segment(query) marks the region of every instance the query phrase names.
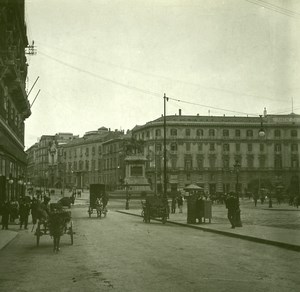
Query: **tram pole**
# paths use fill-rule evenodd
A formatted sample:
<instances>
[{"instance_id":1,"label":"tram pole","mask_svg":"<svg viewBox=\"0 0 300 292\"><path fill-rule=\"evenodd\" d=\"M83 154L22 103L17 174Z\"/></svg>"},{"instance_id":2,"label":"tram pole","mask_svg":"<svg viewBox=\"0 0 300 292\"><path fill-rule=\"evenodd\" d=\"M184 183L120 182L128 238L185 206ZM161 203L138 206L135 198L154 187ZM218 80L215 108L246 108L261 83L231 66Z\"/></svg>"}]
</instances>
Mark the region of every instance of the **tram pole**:
<instances>
[{"instance_id":1,"label":"tram pole","mask_svg":"<svg viewBox=\"0 0 300 292\"><path fill-rule=\"evenodd\" d=\"M167 159L166 155L167 153L166 144L166 101L168 101L168 97L167 99L166 94L164 94L164 127L164 198L167 198Z\"/></svg>"}]
</instances>

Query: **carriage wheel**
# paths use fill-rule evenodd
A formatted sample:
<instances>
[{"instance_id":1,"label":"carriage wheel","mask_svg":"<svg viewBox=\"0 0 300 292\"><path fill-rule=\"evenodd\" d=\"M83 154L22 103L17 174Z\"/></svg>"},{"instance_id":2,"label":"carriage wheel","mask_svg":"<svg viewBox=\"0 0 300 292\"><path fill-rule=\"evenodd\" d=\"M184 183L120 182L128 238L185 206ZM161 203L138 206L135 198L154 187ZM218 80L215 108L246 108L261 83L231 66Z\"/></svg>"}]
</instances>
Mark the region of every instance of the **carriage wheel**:
<instances>
[{"instance_id":1,"label":"carriage wheel","mask_svg":"<svg viewBox=\"0 0 300 292\"><path fill-rule=\"evenodd\" d=\"M38 222L38 223L35 234L36 236L36 240L37 248L39 246L41 231L40 226L40 222Z\"/></svg>"},{"instance_id":2,"label":"carriage wheel","mask_svg":"<svg viewBox=\"0 0 300 292\"><path fill-rule=\"evenodd\" d=\"M69 229L69 231L71 239L71 244L72 246L74 241L73 238L73 233L74 235L73 230L73 226L72 221L71 221Z\"/></svg>"}]
</instances>

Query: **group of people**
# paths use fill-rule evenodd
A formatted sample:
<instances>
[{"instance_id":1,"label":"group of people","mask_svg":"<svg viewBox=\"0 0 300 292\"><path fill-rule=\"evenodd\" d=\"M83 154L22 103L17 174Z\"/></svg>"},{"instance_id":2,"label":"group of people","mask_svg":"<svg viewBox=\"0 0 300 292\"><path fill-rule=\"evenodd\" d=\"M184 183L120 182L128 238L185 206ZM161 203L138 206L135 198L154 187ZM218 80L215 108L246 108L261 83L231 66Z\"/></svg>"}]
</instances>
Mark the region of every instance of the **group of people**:
<instances>
[{"instance_id":1,"label":"group of people","mask_svg":"<svg viewBox=\"0 0 300 292\"><path fill-rule=\"evenodd\" d=\"M176 196L174 196L172 197L171 208L171 212L172 214L176 213L176 206L178 206L179 212L180 213L184 212L182 211L183 205L183 198L181 194L180 194Z\"/></svg>"},{"instance_id":2,"label":"group of people","mask_svg":"<svg viewBox=\"0 0 300 292\"><path fill-rule=\"evenodd\" d=\"M2 217L2 229L8 230L9 223L18 224L20 229L25 228L23 229L28 229L28 224L30 213L32 216L32 221L34 225L37 220L38 205L41 201L34 197L30 200L29 197L23 197L18 201L6 201L1 204L0 209L0 213ZM51 199L47 197L43 197L43 202L47 204ZM20 222L16 222L17 219Z\"/></svg>"}]
</instances>

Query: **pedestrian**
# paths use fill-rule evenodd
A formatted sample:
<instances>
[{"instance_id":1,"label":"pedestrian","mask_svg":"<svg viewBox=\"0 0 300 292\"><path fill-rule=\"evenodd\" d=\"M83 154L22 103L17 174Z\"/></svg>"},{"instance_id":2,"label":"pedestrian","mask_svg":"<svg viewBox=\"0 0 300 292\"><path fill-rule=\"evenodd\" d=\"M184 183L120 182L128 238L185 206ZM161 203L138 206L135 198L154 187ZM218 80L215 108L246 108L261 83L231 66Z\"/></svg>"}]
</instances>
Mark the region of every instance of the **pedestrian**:
<instances>
[{"instance_id":1,"label":"pedestrian","mask_svg":"<svg viewBox=\"0 0 300 292\"><path fill-rule=\"evenodd\" d=\"M60 239L63 234L64 234L64 230L66 225L66 222L70 221L71 217L70 216L70 212L65 212L60 204L55 204L57 205L54 205L50 213L49 214L49 228L50 234L53 238L53 251L57 253L60 249Z\"/></svg>"},{"instance_id":2,"label":"pedestrian","mask_svg":"<svg viewBox=\"0 0 300 292\"><path fill-rule=\"evenodd\" d=\"M17 201L13 200L14 201L11 201L9 205L10 205L10 222L15 223L15 220L19 218L19 203Z\"/></svg>"},{"instance_id":3,"label":"pedestrian","mask_svg":"<svg viewBox=\"0 0 300 292\"><path fill-rule=\"evenodd\" d=\"M298 210L300 203L300 196L298 195L299 196L295 196L294 199L294 205Z\"/></svg>"},{"instance_id":4,"label":"pedestrian","mask_svg":"<svg viewBox=\"0 0 300 292\"><path fill-rule=\"evenodd\" d=\"M38 212L38 200L35 198L33 198L31 204L31 210L32 222L34 226L37 222Z\"/></svg>"},{"instance_id":5,"label":"pedestrian","mask_svg":"<svg viewBox=\"0 0 300 292\"><path fill-rule=\"evenodd\" d=\"M198 223L200 224L202 223L202 219L204 216L204 203L203 196L202 196L198 194L197 196L195 209L196 215L196 219L198 219Z\"/></svg>"},{"instance_id":6,"label":"pedestrian","mask_svg":"<svg viewBox=\"0 0 300 292\"><path fill-rule=\"evenodd\" d=\"M255 207L257 206L258 196L258 194L254 194L253 196Z\"/></svg>"},{"instance_id":7,"label":"pedestrian","mask_svg":"<svg viewBox=\"0 0 300 292\"><path fill-rule=\"evenodd\" d=\"M184 212L182 211L183 205L183 200L182 195L178 195L177 200L177 204L179 209L179 213L180 213Z\"/></svg>"},{"instance_id":8,"label":"pedestrian","mask_svg":"<svg viewBox=\"0 0 300 292\"><path fill-rule=\"evenodd\" d=\"M225 202L226 207L228 210L227 216L231 224L231 228L233 228L234 229L236 227L237 213L239 207L236 198L232 195L234 194L230 194L227 198Z\"/></svg>"},{"instance_id":9,"label":"pedestrian","mask_svg":"<svg viewBox=\"0 0 300 292\"><path fill-rule=\"evenodd\" d=\"M176 197L174 196L172 197L171 208L171 212L173 215L176 211Z\"/></svg>"},{"instance_id":10,"label":"pedestrian","mask_svg":"<svg viewBox=\"0 0 300 292\"><path fill-rule=\"evenodd\" d=\"M20 204L20 209L19 214L20 212L20 230L24 224L24 229L28 229L27 224L28 226L28 219L30 212L30 204L28 203L23 199Z\"/></svg>"},{"instance_id":11,"label":"pedestrian","mask_svg":"<svg viewBox=\"0 0 300 292\"><path fill-rule=\"evenodd\" d=\"M2 204L1 208L2 220L2 229L6 229L7 231L8 227L10 211L10 205L8 201L6 201Z\"/></svg>"}]
</instances>

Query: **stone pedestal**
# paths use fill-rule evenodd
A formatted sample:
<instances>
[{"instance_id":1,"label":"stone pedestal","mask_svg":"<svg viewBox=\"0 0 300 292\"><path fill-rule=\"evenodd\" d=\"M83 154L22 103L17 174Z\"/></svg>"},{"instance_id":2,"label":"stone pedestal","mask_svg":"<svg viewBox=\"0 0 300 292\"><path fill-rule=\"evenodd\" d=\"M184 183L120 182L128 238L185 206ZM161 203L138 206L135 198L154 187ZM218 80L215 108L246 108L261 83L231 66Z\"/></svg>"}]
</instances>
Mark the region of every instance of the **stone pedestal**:
<instances>
[{"instance_id":1,"label":"stone pedestal","mask_svg":"<svg viewBox=\"0 0 300 292\"><path fill-rule=\"evenodd\" d=\"M147 159L142 155L130 155L125 158L126 168L125 173L125 177L124 181L126 186L128 186L129 189L133 191L151 191L149 182L148 181L145 175L145 166Z\"/></svg>"}]
</instances>

